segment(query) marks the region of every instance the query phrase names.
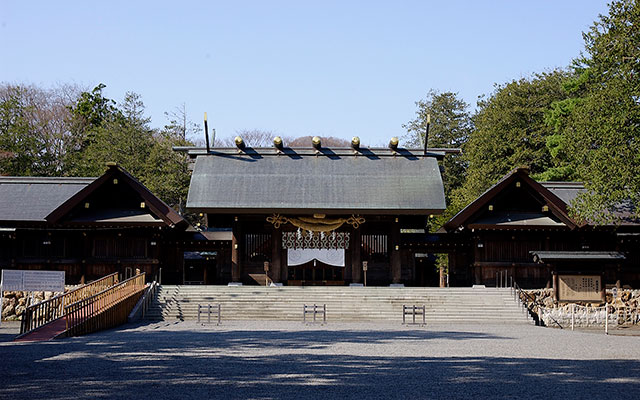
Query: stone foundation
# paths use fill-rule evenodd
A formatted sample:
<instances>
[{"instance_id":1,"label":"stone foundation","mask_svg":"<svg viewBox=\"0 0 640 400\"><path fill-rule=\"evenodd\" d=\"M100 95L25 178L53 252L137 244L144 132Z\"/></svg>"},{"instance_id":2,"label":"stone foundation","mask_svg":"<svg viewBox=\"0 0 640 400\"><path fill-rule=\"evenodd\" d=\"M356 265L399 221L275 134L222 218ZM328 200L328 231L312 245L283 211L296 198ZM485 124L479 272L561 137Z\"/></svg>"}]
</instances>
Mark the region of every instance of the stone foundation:
<instances>
[{"instance_id":1,"label":"stone foundation","mask_svg":"<svg viewBox=\"0 0 640 400\"><path fill-rule=\"evenodd\" d=\"M574 303L562 302L555 302L553 298L553 289L539 289L535 290L525 290L526 295L521 295L522 299L533 313L548 326L558 325L567 326L571 324L572 318L575 326L583 326L604 325L606 315L603 302L578 302ZM640 290L623 289L618 291L618 296L614 299L612 290L606 290L606 302L609 306L608 322L617 325L640 323ZM571 304L576 304L572 308Z\"/></svg>"}]
</instances>

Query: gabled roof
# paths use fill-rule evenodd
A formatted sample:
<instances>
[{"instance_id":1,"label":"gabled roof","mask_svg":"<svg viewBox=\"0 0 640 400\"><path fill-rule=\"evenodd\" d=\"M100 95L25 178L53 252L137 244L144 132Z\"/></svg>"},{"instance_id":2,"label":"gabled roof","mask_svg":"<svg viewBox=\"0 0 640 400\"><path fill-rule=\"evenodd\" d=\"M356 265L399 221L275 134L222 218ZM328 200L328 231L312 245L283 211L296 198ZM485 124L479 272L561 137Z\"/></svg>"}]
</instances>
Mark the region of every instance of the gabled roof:
<instances>
[{"instance_id":1,"label":"gabled roof","mask_svg":"<svg viewBox=\"0 0 640 400\"><path fill-rule=\"evenodd\" d=\"M491 228L506 228L539 227L545 228L554 227L567 227L572 229L580 225L569 215L567 208L568 203L563 198L569 200L576 195L575 191L579 184L567 184L549 183L550 188L530 178L528 168L518 168L513 170L443 225L447 232L466 227ZM509 211L495 210L487 214L488 206L502 193L515 182L520 182L520 186L529 196L539 198L549 209L548 213L525 210Z\"/></svg>"},{"instance_id":2,"label":"gabled roof","mask_svg":"<svg viewBox=\"0 0 640 400\"><path fill-rule=\"evenodd\" d=\"M24 177L0 177L0 221L11 222L45 222L45 217L70 198L93 182L96 178L25 177Z\"/></svg>"},{"instance_id":3,"label":"gabled roof","mask_svg":"<svg viewBox=\"0 0 640 400\"><path fill-rule=\"evenodd\" d=\"M125 170L114 164L109 164L105 173L77 192L48 214L45 218L48 222L56 224L64 221L71 211L80 205L91 195L106 184L116 178L135 192L143 199L150 212L126 209L121 210L117 209L101 210L97 214L91 215L91 222L102 223L144 225L158 223L163 223L171 227L178 226L185 228L188 224L179 214L152 193L136 179ZM74 223L85 223L90 222L79 217L68 221Z\"/></svg>"},{"instance_id":4,"label":"gabled roof","mask_svg":"<svg viewBox=\"0 0 640 400\"><path fill-rule=\"evenodd\" d=\"M369 214L419 214L423 215L441 213L445 208L444 190L436 157L401 149L394 154L387 149L378 153L369 149L364 153L356 153L352 150L344 149L338 152L326 148L316 152L289 149L279 154L272 149L248 149L244 152L212 151L207 154L197 156L187 200L187 208L194 211L217 213L318 213L337 214L346 213Z\"/></svg>"}]
</instances>

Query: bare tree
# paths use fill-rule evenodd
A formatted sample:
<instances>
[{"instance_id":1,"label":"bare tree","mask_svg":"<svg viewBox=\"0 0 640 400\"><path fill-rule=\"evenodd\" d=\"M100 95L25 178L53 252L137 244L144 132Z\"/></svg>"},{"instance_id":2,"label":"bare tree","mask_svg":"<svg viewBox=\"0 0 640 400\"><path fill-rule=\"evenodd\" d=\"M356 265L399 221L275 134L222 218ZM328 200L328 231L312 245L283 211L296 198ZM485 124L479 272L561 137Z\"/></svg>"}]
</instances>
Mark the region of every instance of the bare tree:
<instances>
[{"instance_id":1,"label":"bare tree","mask_svg":"<svg viewBox=\"0 0 640 400\"><path fill-rule=\"evenodd\" d=\"M201 131L200 126L187 118L186 104L183 103L175 107L173 111L163 113L169 122L169 124L165 126L165 131L170 132L177 137L180 138L184 141L188 140L196 142Z\"/></svg>"},{"instance_id":2,"label":"bare tree","mask_svg":"<svg viewBox=\"0 0 640 400\"><path fill-rule=\"evenodd\" d=\"M247 145L251 147L268 147L273 145L273 138L279 135L270 130L250 129L244 129L242 130L237 130L236 135L232 137L230 136L222 138L216 140L216 145L222 147L234 147L235 145L234 138L239 135ZM283 137L282 138L286 145L289 138Z\"/></svg>"},{"instance_id":3,"label":"bare tree","mask_svg":"<svg viewBox=\"0 0 640 400\"><path fill-rule=\"evenodd\" d=\"M0 101L7 105L9 99L13 99L14 105L19 112L27 128L31 144L24 150L29 152L33 161L29 167L21 173L28 173L49 176L64 174L65 155L76 145L76 139L71 131L70 126L71 115L69 110L84 89L76 85L61 85L48 89L39 88L33 85L3 84L0 87Z\"/></svg>"},{"instance_id":4,"label":"bare tree","mask_svg":"<svg viewBox=\"0 0 640 400\"><path fill-rule=\"evenodd\" d=\"M350 141L345 139L333 137L321 137L323 147L350 147ZM292 140L287 144L292 147L312 147L312 136L302 136Z\"/></svg>"}]
</instances>

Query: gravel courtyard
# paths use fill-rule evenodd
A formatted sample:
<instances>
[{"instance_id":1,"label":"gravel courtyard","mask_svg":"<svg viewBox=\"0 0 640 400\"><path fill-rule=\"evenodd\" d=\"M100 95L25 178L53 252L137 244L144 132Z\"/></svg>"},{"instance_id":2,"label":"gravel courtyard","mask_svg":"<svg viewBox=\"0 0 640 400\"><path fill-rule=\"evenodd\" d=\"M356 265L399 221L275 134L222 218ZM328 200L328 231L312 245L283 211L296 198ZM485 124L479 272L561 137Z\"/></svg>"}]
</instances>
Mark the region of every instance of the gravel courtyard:
<instances>
[{"instance_id":1,"label":"gravel courtyard","mask_svg":"<svg viewBox=\"0 0 640 400\"><path fill-rule=\"evenodd\" d=\"M399 324L335 324L309 326L288 322L249 322L229 321L220 326L203 326L193 322L141 324L82 337L42 343L10 343L12 327L4 324L0 332L0 399L146 398L154 400L224 398L270 399L289 398L304 399L473 398L634 398L640 391L640 336L606 336L601 332L577 332L524 325L441 325L424 327L403 327Z\"/></svg>"}]
</instances>

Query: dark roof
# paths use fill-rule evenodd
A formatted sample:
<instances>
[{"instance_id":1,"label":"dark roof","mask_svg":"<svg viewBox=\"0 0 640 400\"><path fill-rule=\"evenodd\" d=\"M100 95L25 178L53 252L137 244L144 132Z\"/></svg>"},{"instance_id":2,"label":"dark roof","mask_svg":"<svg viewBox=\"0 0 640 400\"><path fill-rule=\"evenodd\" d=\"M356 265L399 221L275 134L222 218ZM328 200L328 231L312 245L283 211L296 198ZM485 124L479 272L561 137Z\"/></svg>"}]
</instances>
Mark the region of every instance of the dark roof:
<instances>
[{"instance_id":1,"label":"dark roof","mask_svg":"<svg viewBox=\"0 0 640 400\"><path fill-rule=\"evenodd\" d=\"M37 177L0 177L0 221L12 221L45 222L45 217L68 199L93 182L96 178L66 178L53 177L49 178Z\"/></svg>"},{"instance_id":2,"label":"dark roof","mask_svg":"<svg viewBox=\"0 0 640 400\"><path fill-rule=\"evenodd\" d=\"M353 156L374 158L385 157L395 157L399 155L424 157L424 153L423 149L411 149L398 147L395 151L389 148L360 147L357 152L353 148L347 147L321 147L319 150L312 147L283 147L282 149L259 147L246 147L241 151L237 147L213 148L207 152L206 148L187 146L175 146L172 150L186 153L192 158L204 155L220 155L225 156L242 154L252 156L264 156L285 155L291 157L317 156L334 157L353 157ZM462 151L457 148L427 148L427 155L441 159L447 154L458 154Z\"/></svg>"},{"instance_id":3,"label":"dark roof","mask_svg":"<svg viewBox=\"0 0 640 400\"><path fill-rule=\"evenodd\" d=\"M445 208L444 192L437 158L400 148L394 156L389 150L355 154L353 150L340 152L324 149L318 153L298 150L278 155L273 149L247 149L247 152L225 152L213 151L207 155L197 155L186 206L193 211L250 213L255 212L282 212L331 213L424 214L441 213Z\"/></svg>"},{"instance_id":4,"label":"dark roof","mask_svg":"<svg viewBox=\"0 0 640 400\"><path fill-rule=\"evenodd\" d=\"M483 216L473 221L469 226L470 228L479 227L487 227L491 226L510 227L543 226L550 227L562 227L567 226L563 223L555 220L547 215L540 213L512 212L497 212L490 215Z\"/></svg>"},{"instance_id":5,"label":"dark roof","mask_svg":"<svg viewBox=\"0 0 640 400\"><path fill-rule=\"evenodd\" d=\"M115 165L111 165L102 177L94 178L60 177L0 177L0 221L10 225L17 223L84 224L94 224L128 226L168 225L185 227L189 224L177 213L153 194L126 171ZM145 201L145 211L113 207L93 210L88 214L66 218L71 210L97 189L116 176L119 178Z\"/></svg>"},{"instance_id":6,"label":"dark roof","mask_svg":"<svg viewBox=\"0 0 640 400\"><path fill-rule=\"evenodd\" d=\"M517 168L507 174L475 200L459 212L443 226L448 231L452 231L461 227L467 226L471 227L471 224L490 225L498 227L502 224L512 226L518 225L522 226L557 227L565 227L574 228L580 224L569 216L566 202L553 191L562 189L550 189L530 178L528 168ZM519 213L501 213L501 209L495 211L495 216L481 216L487 207L498 195L516 181L529 188L529 192L538 196L549 208L551 215L539 214L530 218L525 218ZM569 190L557 193L565 195ZM514 218L519 221L515 223Z\"/></svg>"},{"instance_id":7,"label":"dark roof","mask_svg":"<svg viewBox=\"0 0 640 400\"><path fill-rule=\"evenodd\" d=\"M578 195L586 190L584 186L581 182L538 182L543 186L567 204L570 204Z\"/></svg>"},{"instance_id":8,"label":"dark roof","mask_svg":"<svg viewBox=\"0 0 640 400\"><path fill-rule=\"evenodd\" d=\"M92 216L92 222L105 223L132 224L144 224L153 223L160 219L167 225L172 226L179 226L186 228L189 224L178 213L157 197L136 179L125 170L113 163L102 176L98 178L66 200L66 201L45 217L47 221L53 223L61 222L71 211L99 188L116 177L120 179L132 189L145 201L145 205L153 215L144 217L139 214L136 216L130 213L117 212L108 215L101 213ZM76 222L72 220L64 222Z\"/></svg>"},{"instance_id":9,"label":"dark roof","mask_svg":"<svg viewBox=\"0 0 640 400\"><path fill-rule=\"evenodd\" d=\"M531 254L536 262L572 260L593 261L619 260L623 260L626 258L624 254L619 252L591 251L530 251Z\"/></svg>"}]
</instances>

